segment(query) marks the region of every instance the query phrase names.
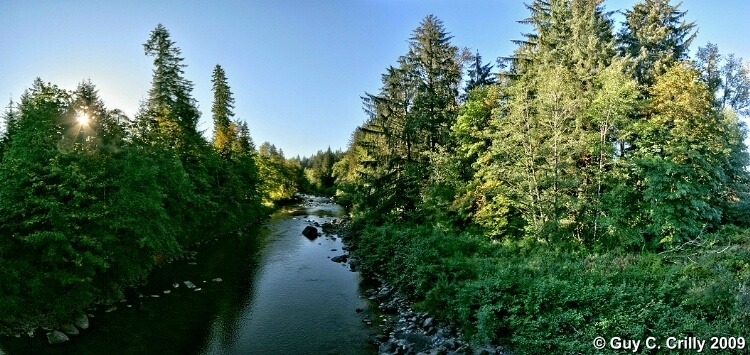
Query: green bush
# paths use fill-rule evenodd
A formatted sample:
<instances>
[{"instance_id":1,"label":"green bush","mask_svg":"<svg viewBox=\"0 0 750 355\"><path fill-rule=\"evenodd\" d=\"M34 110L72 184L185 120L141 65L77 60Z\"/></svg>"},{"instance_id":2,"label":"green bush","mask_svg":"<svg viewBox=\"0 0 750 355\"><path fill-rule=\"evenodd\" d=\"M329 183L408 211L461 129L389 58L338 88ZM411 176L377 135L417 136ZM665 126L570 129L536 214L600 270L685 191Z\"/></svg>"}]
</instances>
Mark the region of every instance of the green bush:
<instances>
[{"instance_id":1,"label":"green bush","mask_svg":"<svg viewBox=\"0 0 750 355\"><path fill-rule=\"evenodd\" d=\"M661 254L651 252L635 253L614 251L596 254L572 248L553 250L547 247L488 242L480 236L456 235L424 226L386 224L358 229L356 234L357 254L369 270L377 270L389 281L411 296L418 306L445 319L452 320L472 339L479 342L505 343L519 353L596 353L591 343L596 336L631 339L695 336L707 339L716 335L739 336L747 333L747 322L750 309L747 233L733 229L710 237L718 242L700 247ZM725 249L724 245L729 239L735 243Z\"/></svg>"}]
</instances>

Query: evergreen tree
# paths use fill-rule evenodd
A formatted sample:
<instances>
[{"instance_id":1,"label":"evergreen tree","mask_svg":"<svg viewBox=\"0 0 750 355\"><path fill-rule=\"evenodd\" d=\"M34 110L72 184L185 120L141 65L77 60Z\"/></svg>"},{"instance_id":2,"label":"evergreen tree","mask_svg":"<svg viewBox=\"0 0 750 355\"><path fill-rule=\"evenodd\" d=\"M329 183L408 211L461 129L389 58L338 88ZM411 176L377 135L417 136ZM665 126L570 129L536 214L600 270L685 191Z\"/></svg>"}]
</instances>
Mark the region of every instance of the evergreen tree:
<instances>
[{"instance_id":1,"label":"evergreen tree","mask_svg":"<svg viewBox=\"0 0 750 355\"><path fill-rule=\"evenodd\" d=\"M11 99L3 114L2 119L2 130L0 133L0 163L2 163L2 158L4 149L8 143L13 130L17 122L18 114L16 108L16 104Z\"/></svg>"},{"instance_id":2,"label":"evergreen tree","mask_svg":"<svg viewBox=\"0 0 750 355\"><path fill-rule=\"evenodd\" d=\"M60 321L82 311L85 306L97 299L121 297L122 287L132 285L142 279L153 264L155 256L172 257L179 251L162 206L163 199L150 161L122 144L121 130L112 121L112 112L107 110L97 95L95 87L89 82L81 83L72 94L38 80L22 98L16 123L0 169L0 216L1 226L0 261L14 278L0 288L1 298L9 301L3 305L3 314L52 317L52 321Z\"/></svg>"},{"instance_id":3,"label":"evergreen tree","mask_svg":"<svg viewBox=\"0 0 750 355\"><path fill-rule=\"evenodd\" d=\"M465 89L465 96L468 97L470 93L474 88L487 86L495 83L495 80L491 71L493 67L491 63L483 64L482 62L482 58L477 51L474 57L474 65L468 70L469 80L466 84Z\"/></svg>"},{"instance_id":4,"label":"evergreen tree","mask_svg":"<svg viewBox=\"0 0 750 355\"><path fill-rule=\"evenodd\" d=\"M236 130L237 126L232 124L231 120L234 115L233 109L234 107L234 100L223 68L217 64L214 69L212 77L214 100L212 110L214 125L214 136L213 140L214 148L218 151L221 156L226 157L232 149L233 142L238 134Z\"/></svg>"},{"instance_id":5,"label":"evergreen tree","mask_svg":"<svg viewBox=\"0 0 750 355\"><path fill-rule=\"evenodd\" d=\"M620 54L624 56L629 56L634 61L635 69L635 77L640 85L644 86L644 89L654 84L656 77L665 73L675 63L687 58L689 47L697 33L693 22L688 23L683 20L687 13L686 11L679 11L679 4L671 5L669 0L643 0L625 12L625 21L618 37Z\"/></svg>"},{"instance_id":6,"label":"evergreen tree","mask_svg":"<svg viewBox=\"0 0 750 355\"><path fill-rule=\"evenodd\" d=\"M161 168L159 175L166 188L167 204L170 215L180 229L181 244L185 245L195 238L204 238L219 227L215 225L221 222L212 215L219 211L215 178L220 165L213 151L196 127L200 114L192 95L193 84L185 78L180 50L170 38L170 34L164 26L159 24L151 33L144 46L145 54L154 58L154 66L152 84L148 97L136 117L135 130L137 142L156 160Z\"/></svg>"},{"instance_id":7,"label":"evergreen tree","mask_svg":"<svg viewBox=\"0 0 750 355\"><path fill-rule=\"evenodd\" d=\"M151 33L149 39L144 45L145 54L154 58L154 66L152 84L146 103L145 122L140 123L140 128L155 135L152 139L163 140L167 147L178 149L189 141L195 142L195 138L200 136L196 130L199 113L191 95L193 84L184 77L184 66L181 51L170 38L170 32L160 23Z\"/></svg>"},{"instance_id":8,"label":"evergreen tree","mask_svg":"<svg viewBox=\"0 0 750 355\"><path fill-rule=\"evenodd\" d=\"M398 211L403 215L415 212L420 200L420 193L429 176L429 153L436 153L440 145L448 144L450 137L450 129L456 118L463 63L468 56L450 43L451 36L446 32L441 21L431 15L422 21L411 37L407 54L399 58L397 67L390 67L382 77L383 87L378 95L367 94L363 99L366 111L371 117L360 130L368 137L360 141L369 157L363 161L368 179L376 194L365 193L372 209L387 213Z\"/></svg>"}]
</instances>

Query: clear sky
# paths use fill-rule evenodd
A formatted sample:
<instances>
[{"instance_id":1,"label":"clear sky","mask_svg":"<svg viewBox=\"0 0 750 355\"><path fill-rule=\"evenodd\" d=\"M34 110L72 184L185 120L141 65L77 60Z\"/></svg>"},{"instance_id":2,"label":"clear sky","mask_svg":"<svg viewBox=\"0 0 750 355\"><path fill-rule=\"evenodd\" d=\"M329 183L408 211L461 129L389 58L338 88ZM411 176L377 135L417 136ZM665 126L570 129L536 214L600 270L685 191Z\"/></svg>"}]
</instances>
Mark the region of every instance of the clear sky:
<instances>
[{"instance_id":1,"label":"clear sky","mask_svg":"<svg viewBox=\"0 0 750 355\"><path fill-rule=\"evenodd\" d=\"M473 1L383 0L298 1L282 0L190 1L0 0L0 104L5 107L10 98L18 99L36 76L70 90L83 80L89 79L98 87L100 95L109 108L120 108L132 117L150 87L152 63L144 54L142 45L159 22L165 25L185 58L187 78L195 84L194 95L203 114L199 128L210 135L211 73L217 63L224 67L236 101L235 117L247 121L256 144L268 141L283 149L287 157L309 155L328 147L345 149L352 131L365 120L360 98L365 92L377 93L383 71L407 51L407 40L424 16L432 13L442 20L457 46L478 50L486 61L511 54L515 46L509 40L518 39L529 27L514 22L528 16L521 0ZM747 39L750 0L684 0L680 9L688 11L687 21L696 21L699 31L693 50L709 41L717 44L721 53L734 53L750 61L750 44ZM605 0L608 11L630 8L635 0Z\"/></svg>"}]
</instances>

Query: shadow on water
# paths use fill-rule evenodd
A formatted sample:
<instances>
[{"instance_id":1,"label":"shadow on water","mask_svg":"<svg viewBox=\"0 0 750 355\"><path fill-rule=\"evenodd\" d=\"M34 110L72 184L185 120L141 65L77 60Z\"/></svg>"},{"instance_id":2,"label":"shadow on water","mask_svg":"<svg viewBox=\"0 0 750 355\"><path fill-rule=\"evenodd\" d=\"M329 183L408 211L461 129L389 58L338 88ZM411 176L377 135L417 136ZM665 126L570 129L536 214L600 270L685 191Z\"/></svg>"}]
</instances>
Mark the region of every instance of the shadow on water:
<instances>
[{"instance_id":1,"label":"shadow on water","mask_svg":"<svg viewBox=\"0 0 750 355\"><path fill-rule=\"evenodd\" d=\"M106 313L107 305L89 313L95 315L90 320L91 327L77 336L71 336L71 341L53 346L47 344L44 330L38 330L35 337L7 338L0 339L1 348L8 354L190 354L203 347L211 325L217 319L222 319L224 324L230 325L239 316L241 307L252 293L253 280L261 245L258 236L261 232L259 227L242 237L220 240L196 248L197 254L195 261L180 260L166 265L152 272L145 286L126 292L125 302L114 303L116 310ZM197 288L191 289L185 285L185 281L191 281ZM224 333L231 333L231 329L225 329ZM221 282L213 280L221 277Z\"/></svg>"},{"instance_id":2,"label":"shadow on water","mask_svg":"<svg viewBox=\"0 0 750 355\"><path fill-rule=\"evenodd\" d=\"M266 225L246 232L245 236L220 239L197 248L196 259L173 262L155 270L143 287L128 292L125 302L115 304L117 309L108 314L104 306L92 312L91 327L65 343L53 346L47 344L44 330L39 330L34 338L0 338L0 353L14 354L364 354L377 352L368 342L372 330L362 324L363 315L355 313L356 308L368 308L358 289L360 277L344 265L330 261L330 257L342 254L340 239L333 236L323 236L311 241L301 235L301 230L314 222L323 223L343 214L342 208L323 198L306 198L303 203L274 215ZM197 287L193 290L186 286L187 280Z\"/></svg>"}]
</instances>

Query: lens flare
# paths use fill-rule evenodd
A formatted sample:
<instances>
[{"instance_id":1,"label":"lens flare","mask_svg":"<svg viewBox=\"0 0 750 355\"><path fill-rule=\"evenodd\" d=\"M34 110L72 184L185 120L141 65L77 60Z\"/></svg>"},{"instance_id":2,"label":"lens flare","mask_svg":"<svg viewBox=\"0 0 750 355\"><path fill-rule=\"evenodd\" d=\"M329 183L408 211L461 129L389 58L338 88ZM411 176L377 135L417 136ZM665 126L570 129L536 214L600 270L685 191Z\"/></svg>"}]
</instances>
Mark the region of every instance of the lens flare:
<instances>
[{"instance_id":1,"label":"lens flare","mask_svg":"<svg viewBox=\"0 0 750 355\"><path fill-rule=\"evenodd\" d=\"M85 114L80 112L76 114L75 118L77 122L81 125L88 125L89 121L89 117Z\"/></svg>"}]
</instances>

